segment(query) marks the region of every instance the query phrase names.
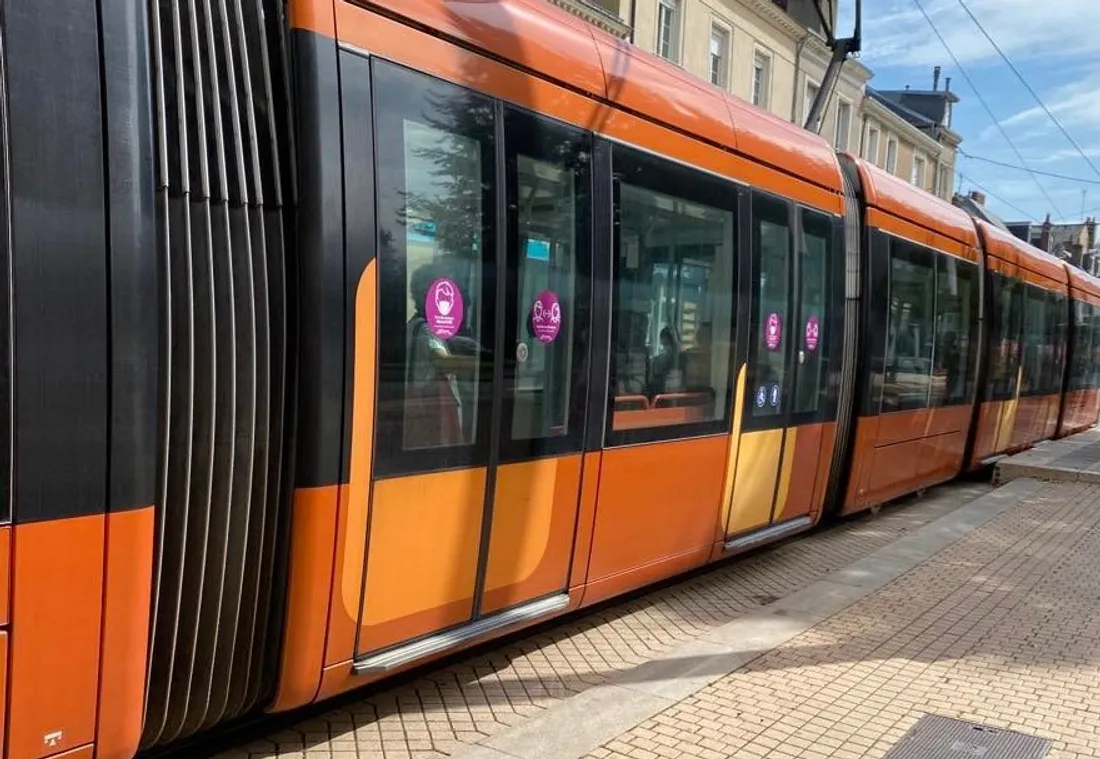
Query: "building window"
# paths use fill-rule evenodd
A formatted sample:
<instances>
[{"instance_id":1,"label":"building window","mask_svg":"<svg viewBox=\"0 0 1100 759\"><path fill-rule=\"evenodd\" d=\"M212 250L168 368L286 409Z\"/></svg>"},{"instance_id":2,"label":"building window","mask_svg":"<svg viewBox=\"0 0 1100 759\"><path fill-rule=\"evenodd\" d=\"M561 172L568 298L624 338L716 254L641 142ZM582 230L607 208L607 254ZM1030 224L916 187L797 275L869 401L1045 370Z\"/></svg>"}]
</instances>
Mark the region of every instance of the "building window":
<instances>
[{"instance_id":1,"label":"building window","mask_svg":"<svg viewBox=\"0 0 1100 759\"><path fill-rule=\"evenodd\" d=\"M850 135L852 106L848 102L838 101L836 119L836 127L834 143L835 148L839 151L848 151Z\"/></svg>"},{"instance_id":2,"label":"building window","mask_svg":"<svg viewBox=\"0 0 1100 759\"><path fill-rule=\"evenodd\" d=\"M769 55L758 50L754 55L752 87L751 98L753 105L764 109L768 108L770 87L771 59Z\"/></svg>"},{"instance_id":3,"label":"building window","mask_svg":"<svg viewBox=\"0 0 1100 759\"><path fill-rule=\"evenodd\" d=\"M948 166L940 166L938 170L937 187L936 194L944 198L950 197L952 183L951 168Z\"/></svg>"},{"instance_id":4,"label":"building window","mask_svg":"<svg viewBox=\"0 0 1100 759\"><path fill-rule=\"evenodd\" d=\"M920 155L914 155L911 177L911 183L922 189L926 188L926 161L924 157Z\"/></svg>"},{"instance_id":5,"label":"building window","mask_svg":"<svg viewBox=\"0 0 1100 759\"><path fill-rule=\"evenodd\" d=\"M879 130L873 126L869 126L867 140L863 158L877 165L879 152Z\"/></svg>"},{"instance_id":6,"label":"building window","mask_svg":"<svg viewBox=\"0 0 1100 759\"><path fill-rule=\"evenodd\" d=\"M820 90L819 86L808 81L806 85L805 100L803 114L803 123L805 125L809 118L813 106Z\"/></svg>"},{"instance_id":7,"label":"building window","mask_svg":"<svg viewBox=\"0 0 1100 759\"><path fill-rule=\"evenodd\" d=\"M680 0L659 0L658 5L657 32L658 32L657 51L660 56L677 63L679 59L678 43L680 19Z\"/></svg>"},{"instance_id":8,"label":"building window","mask_svg":"<svg viewBox=\"0 0 1100 759\"><path fill-rule=\"evenodd\" d=\"M897 170L897 164L898 144L896 139L890 138L887 143L886 164L885 168L890 173L895 174Z\"/></svg>"},{"instance_id":9,"label":"building window","mask_svg":"<svg viewBox=\"0 0 1100 759\"><path fill-rule=\"evenodd\" d=\"M712 84L725 88L727 84L727 76L729 53L729 31L719 25L712 25L710 41L710 80Z\"/></svg>"}]
</instances>

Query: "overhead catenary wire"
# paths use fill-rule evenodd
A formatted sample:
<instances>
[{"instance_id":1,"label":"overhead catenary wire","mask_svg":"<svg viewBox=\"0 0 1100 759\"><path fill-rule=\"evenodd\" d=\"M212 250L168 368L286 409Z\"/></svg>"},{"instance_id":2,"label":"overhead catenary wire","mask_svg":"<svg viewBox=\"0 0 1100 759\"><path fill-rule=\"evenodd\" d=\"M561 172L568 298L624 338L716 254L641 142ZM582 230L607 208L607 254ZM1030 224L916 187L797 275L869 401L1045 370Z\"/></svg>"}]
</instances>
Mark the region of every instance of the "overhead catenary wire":
<instances>
[{"instance_id":1,"label":"overhead catenary wire","mask_svg":"<svg viewBox=\"0 0 1100 759\"><path fill-rule=\"evenodd\" d=\"M994 193L971 177L960 172L956 172L960 180L967 182L982 192L987 196L1000 202L1020 214L1026 219L1031 219L1031 214L998 195Z\"/></svg>"},{"instance_id":2,"label":"overhead catenary wire","mask_svg":"<svg viewBox=\"0 0 1100 759\"><path fill-rule=\"evenodd\" d=\"M1077 142L1069 133L1013 63L963 0L958 0L959 4L1006 64L1062 134L1097 176L1100 177L1100 171Z\"/></svg>"},{"instance_id":3,"label":"overhead catenary wire","mask_svg":"<svg viewBox=\"0 0 1100 759\"><path fill-rule=\"evenodd\" d=\"M912 0L966 81L991 120L1023 166L1027 168L1036 184L1051 207L1060 218L1066 218L1059 208L1014 144L971 78L925 9L920 0Z\"/></svg>"},{"instance_id":4,"label":"overhead catenary wire","mask_svg":"<svg viewBox=\"0 0 1100 759\"><path fill-rule=\"evenodd\" d=\"M1071 176L1053 172L1049 172L1030 168L1016 164L1009 163L971 154L960 149L956 152L969 159L1001 167L1058 179L1093 185L1100 185L1100 180L1089 179Z\"/></svg>"}]
</instances>

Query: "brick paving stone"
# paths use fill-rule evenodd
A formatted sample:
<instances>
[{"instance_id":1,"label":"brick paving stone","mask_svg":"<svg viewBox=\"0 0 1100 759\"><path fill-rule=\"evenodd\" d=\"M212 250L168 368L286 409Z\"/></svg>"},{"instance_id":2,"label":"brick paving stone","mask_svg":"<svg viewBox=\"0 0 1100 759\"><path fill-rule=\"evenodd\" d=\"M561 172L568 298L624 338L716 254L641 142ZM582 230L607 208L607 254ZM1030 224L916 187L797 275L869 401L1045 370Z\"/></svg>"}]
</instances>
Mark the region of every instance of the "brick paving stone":
<instances>
[{"instance_id":1,"label":"brick paving stone","mask_svg":"<svg viewBox=\"0 0 1100 759\"><path fill-rule=\"evenodd\" d=\"M833 759L880 758L924 713L934 713L1031 733L1054 740L1051 759L1098 756L1100 746L1100 485L1050 484L890 584L619 737L616 742L629 744L635 732L662 725L686 753L699 725L681 715L702 707L749 736L748 743L728 746L726 756L824 756Z\"/></svg>"},{"instance_id":2,"label":"brick paving stone","mask_svg":"<svg viewBox=\"0 0 1100 759\"><path fill-rule=\"evenodd\" d=\"M576 618L488 653L430 672L414 682L368 696L363 700L234 751L232 757L255 759L333 752L353 752L358 759L441 759L466 744L479 742L594 686L654 658L678 644L694 639L751 611L798 590L949 513L991 490L985 483L954 483L883 509L878 515L867 514L723 565L685 581ZM729 754L683 738L675 746L659 745L699 759L727 759ZM609 746L595 759L639 759L639 746L626 742L616 748ZM790 699L781 678L771 679L761 687L776 708ZM716 726L728 723L728 713L719 710ZM800 688L812 692L815 681L809 678ZM653 759L676 759L652 749ZM953 554L955 562L966 562L969 554ZM822 638L821 647L837 644L832 638Z\"/></svg>"}]
</instances>

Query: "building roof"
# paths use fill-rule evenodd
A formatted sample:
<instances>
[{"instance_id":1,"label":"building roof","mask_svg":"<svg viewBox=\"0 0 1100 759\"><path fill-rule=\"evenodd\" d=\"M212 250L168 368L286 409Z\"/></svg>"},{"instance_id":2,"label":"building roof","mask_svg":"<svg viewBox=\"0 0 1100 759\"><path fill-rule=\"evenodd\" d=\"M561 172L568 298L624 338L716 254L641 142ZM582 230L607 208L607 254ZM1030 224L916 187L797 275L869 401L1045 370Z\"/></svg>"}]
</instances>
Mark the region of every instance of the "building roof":
<instances>
[{"instance_id":1,"label":"building roof","mask_svg":"<svg viewBox=\"0 0 1100 759\"><path fill-rule=\"evenodd\" d=\"M1052 252L1073 245L1083 245L1082 240L1087 239L1086 234L1086 225L1083 223L1075 224L1055 224L1051 226L1051 242Z\"/></svg>"},{"instance_id":2,"label":"building roof","mask_svg":"<svg viewBox=\"0 0 1100 759\"><path fill-rule=\"evenodd\" d=\"M952 200L952 204L964 210L970 215L1004 231L1012 233L1009 225L985 206L981 198L975 197L973 193L967 195L955 194Z\"/></svg>"},{"instance_id":3,"label":"building roof","mask_svg":"<svg viewBox=\"0 0 1100 759\"><path fill-rule=\"evenodd\" d=\"M867 86L866 91L868 96L901 118L937 141L943 136L947 136L956 144L961 142L961 137L952 131L946 124L949 104L960 101L957 95L949 91L880 90Z\"/></svg>"}]
</instances>

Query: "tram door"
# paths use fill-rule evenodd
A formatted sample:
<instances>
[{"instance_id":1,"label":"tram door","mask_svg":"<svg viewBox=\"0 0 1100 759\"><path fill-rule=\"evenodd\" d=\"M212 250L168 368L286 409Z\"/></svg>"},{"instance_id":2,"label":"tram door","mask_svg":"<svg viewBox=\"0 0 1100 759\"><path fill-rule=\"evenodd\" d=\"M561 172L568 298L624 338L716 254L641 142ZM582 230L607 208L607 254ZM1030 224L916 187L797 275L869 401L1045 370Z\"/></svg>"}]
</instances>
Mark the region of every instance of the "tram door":
<instances>
[{"instance_id":1,"label":"tram door","mask_svg":"<svg viewBox=\"0 0 1100 759\"><path fill-rule=\"evenodd\" d=\"M587 320L590 306L590 144L587 135L458 87L376 60L372 69L379 243L379 372L374 472L369 512L367 553L357 654L361 661L445 637L452 641L493 628L497 619L526 620L563 608L580 485L585 406Z\"/></svg>"},{"instance_id":2,"label":"tram door","mask_svg":"<svg viewBox=\"0 0 1100 759\"><path fill-rule=\"evenodd\" d=\"M835 433L835 404L829 389L830 358L841 354L839 319L834 329L829 316L840 308L844 273L833 270L833 252L838 227L835 218L755 192L752 201L752 250L754 265L749 365L742 399L741 434L726 532L728 550L753 543L760 531L778 532L805 526L821 505Z\"/></svg>"}]
</instances>

